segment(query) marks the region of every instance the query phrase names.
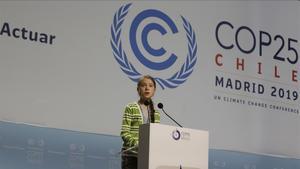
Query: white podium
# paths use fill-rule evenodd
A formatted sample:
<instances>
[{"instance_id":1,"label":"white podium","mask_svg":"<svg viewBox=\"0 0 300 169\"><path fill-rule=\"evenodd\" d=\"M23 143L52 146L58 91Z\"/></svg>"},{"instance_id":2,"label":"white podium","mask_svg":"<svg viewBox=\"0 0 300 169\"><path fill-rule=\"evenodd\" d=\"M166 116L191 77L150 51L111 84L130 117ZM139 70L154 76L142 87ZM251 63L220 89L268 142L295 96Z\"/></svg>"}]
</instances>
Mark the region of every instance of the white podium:
<instances>
[{"instance_id":1,"label":"white podium","mask_svg":"<svg viewBox=\"0 0 300 169\"><path fill-rule=\"evenodd\" d=\"M138 163L138 169L208 169L208 163L209 135L208 131L198 130L165 125L154 123L140 125L139 138Z\"/></svg>"}]
</instances>

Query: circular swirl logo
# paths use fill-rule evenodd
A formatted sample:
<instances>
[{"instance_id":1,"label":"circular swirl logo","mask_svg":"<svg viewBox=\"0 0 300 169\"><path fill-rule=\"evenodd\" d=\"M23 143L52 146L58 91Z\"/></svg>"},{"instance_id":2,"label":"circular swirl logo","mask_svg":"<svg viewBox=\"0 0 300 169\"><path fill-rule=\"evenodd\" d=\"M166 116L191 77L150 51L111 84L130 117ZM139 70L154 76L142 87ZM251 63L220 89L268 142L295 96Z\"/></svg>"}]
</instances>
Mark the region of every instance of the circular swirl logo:
<instances>
[{"instance_id":1,"label":"circular swirl logo","mask_svg":"<svg viewBox=\"0 0 300 169\"><path fill-rule=\"evenodd\" d=\"M178 130L174 130L172 133L172 138L175 140L179 140L181 136L180 132Z\"/></svg>"},{"instance_id":2,"label":"circular swirl logo","mask_svg":"<svg viewBox=\"0 0 300 169\"><path fill-rule=\"evenodd\" d=\"M168 33L175 34L179 32L178 28L172 19L162 11L154 9L147 9L137 14L133 20L130 27L129 34L130 45L133 53L139 62L146 67L155 71L162 71L171 67L178 60L178 56L174 53L168 52L164 47L156 48L150 45L149 41L150 32L154 31L159 33L162 37ZM142 75L128 59L126 52L124 51L121 39L122 27L126 17L132 4L130 3L122 6L115 12L112 25L111 26L111 39L110 41L114 57L120 66L121 70L133 81L137 82ZM187 40L187 47L188 49L186 58L184 63L179 70L173 74L169 78L153 77L162 89L169 88L175 88L184 83L191 74L196 63L197 59L197 46L195 33L191 25L188 20L181 16L183 26ZM142 22L148 18L156 18L164 22L164 25L167 25L168 29L160 24L152 22L148 23L141 31L141 39L138 39L136 35ZM160 57L169 53L170 54L168 58L160 62L150 60L144 55L142 51L145 51L152 56L156 57ZM141 51L140 46L144 47ZM166 31L170 29L170 32Z\"/></svg>"}]
</instances>

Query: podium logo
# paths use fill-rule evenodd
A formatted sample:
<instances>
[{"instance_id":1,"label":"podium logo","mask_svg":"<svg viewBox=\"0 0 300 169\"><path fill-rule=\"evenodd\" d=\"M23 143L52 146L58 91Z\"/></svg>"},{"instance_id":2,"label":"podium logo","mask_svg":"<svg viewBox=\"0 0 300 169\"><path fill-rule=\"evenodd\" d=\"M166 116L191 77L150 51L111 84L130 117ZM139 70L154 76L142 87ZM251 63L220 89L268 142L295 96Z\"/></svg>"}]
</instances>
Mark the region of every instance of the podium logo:
<instances>
[{"instance_id":1,"label":"podium logo","mask_svg":"<svg viewBox=\"0 0 300 169\"><path fill-rule=\"evenodd\" d=\"M181 136L180 132L178 130L174 130L172 133L172 138L175 140L179 140Z\"/></svg>"},{"instance_id":2,"label":"podium logo","mask_svg":"<svg viewBox=\"0 0 300 169\"><path fill-rule=\"evenodd\" d=\"M185 140L190 140L191 138L191 134L188 132L183 132L185 131L180 132L180 131L176 129L176 131L175 129L172 133L172 138L175 140L180 140L178 139Z\"/></svg>"},{"instance_id":3,"label":"podium logo","mask_svg":"<svg viewBox=\"0 0 300 169\"><path fill-rule=\"evenodd\" d=\"M185 39L187 48L186 55L185 61L178 70L174 72L167 78L152 75L162 89L169 88L175 88L184 83L192 73L197 60L197 46L195 33L189 21L185 17L181 16L180 17L183 27L181 31L174 21L164 12L156 9L146 9L138 13L131 21L128 28L123 29L123 25L128 13L132 3L121 6L115 13L111 27L111 37L110 41L114 58L115 58L121 69L131 80L137 82L142 75L143 74L150 74L149 71L141 73L136 67L137 64L128 59L128 50L132 53L136 59L139 66L156 74L160 75L165 71L170 69L177 62L180 57L176 53L165 48L167 44L162 43L161 38L166 35L170 36L183 33L187 39ZM129 35L129 43L123 46L122 38L124 33ZM150 39L158 39L160 40L158 44L162 44L161 47L157 47L157 43L151 45Z\"/></svg>"}]
</instances>

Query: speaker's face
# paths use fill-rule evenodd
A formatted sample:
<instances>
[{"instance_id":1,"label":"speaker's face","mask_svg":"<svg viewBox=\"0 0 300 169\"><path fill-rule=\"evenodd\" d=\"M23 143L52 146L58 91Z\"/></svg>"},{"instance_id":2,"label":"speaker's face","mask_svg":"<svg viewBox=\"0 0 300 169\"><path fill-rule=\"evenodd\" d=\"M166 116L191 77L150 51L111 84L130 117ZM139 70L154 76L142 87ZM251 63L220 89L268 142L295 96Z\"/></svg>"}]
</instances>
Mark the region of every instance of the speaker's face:
<instances>
[{"instance_id":1,"label":"speaker's face","mask_svg":"<svg viewBox=\"0 0 300 169\"><path fill-rule=\"evenodd\" d=\"M155 86L152 80L150 79L146 78L142 80L138 88L138 93L141 99L144 100L151 99L153 96L155 92Z\"/></svg>"}]
</instances>

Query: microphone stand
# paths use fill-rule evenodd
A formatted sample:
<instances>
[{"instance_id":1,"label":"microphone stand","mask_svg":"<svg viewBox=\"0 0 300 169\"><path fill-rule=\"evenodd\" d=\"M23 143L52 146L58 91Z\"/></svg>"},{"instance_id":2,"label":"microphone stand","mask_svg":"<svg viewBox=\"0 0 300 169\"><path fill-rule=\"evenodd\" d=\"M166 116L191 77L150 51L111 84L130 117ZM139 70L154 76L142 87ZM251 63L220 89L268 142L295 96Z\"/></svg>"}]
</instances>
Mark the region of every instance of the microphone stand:
<instances>
[{"instance_id":1,"label":"microphone stand","mask_svg":"<svg viewBox=\"0 0 300 169\"><path fill-rule=\"evenodd\" d=\"M182 128L184 127L181 125L174 119L169 115L167 114L163 108L162 103L161 106L157 106L161 109L162 109L163 113L166 115L174 122L179 126Z\"/></svg>"}]
</instances>

